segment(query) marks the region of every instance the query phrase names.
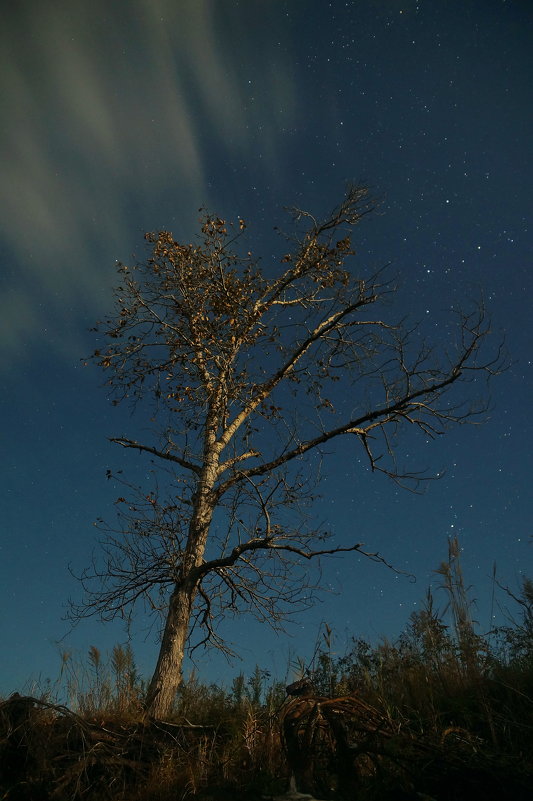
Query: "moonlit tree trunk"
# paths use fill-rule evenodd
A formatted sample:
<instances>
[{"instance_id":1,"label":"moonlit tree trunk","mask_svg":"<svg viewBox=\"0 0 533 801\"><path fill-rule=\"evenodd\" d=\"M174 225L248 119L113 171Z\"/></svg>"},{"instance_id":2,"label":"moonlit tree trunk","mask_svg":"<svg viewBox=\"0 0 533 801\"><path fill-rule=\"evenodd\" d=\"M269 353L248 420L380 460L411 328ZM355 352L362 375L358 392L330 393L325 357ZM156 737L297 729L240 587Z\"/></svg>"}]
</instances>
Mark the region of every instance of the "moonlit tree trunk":
<instances>
[{"instance_id":1,"label":"moonlit tree trunk","mask_svg":"<svg viewBox=\"0 0 533 801\"><path fill-rule=\"evenodd\" d=\"M146 708L150 715L156 718L164 718L172 707L177 691L182 681L182 668L189 629L195 591L186 587L177 587L171 597L157 664L147 692L146 701Z\"/></svg>"},{"instance_id":2,"label":"moonlit tree trunk","mask_svg":"<svg viewBox=\"0 0 533 801\"><path fill-rule=\"evenodd\" d=\"M453 388L469 379L491 376L503 367L500 352L480 355L489 330L483 308L459 315L456 340L439 355L416 327L391 319L387 298L398 290L381 272L365 277L351 244L351 230L371 209L365 187L350 187L340 205L321 222L305 211L293 210L294 234L286 238L277 265L268 260L265 270L251 252L236 247L247 226L241 218L234 225L206 213L197 243L181 245L168 231L145 235L152 249L146 261L131 268L120 264L115 313L103 323L105 345L92 356L106 372L114 405L124 402L143 417L143 441L121 435L111 440L151 461L142 487L128 483L120 473L107 475L128 490L116 500L117 524L100 521L102 553L80 577L87 596L71 609L74 620L96 614L104 620L130 619L139 606L163 620L160 654L146 697L146 713L161 719L169 714L181 681L184 655L202 645L232 653L218 626L225 615L246 612L279 630L288 615L310 607L320 586L313 586L307 564L329 554L355 552L387 565L380 553L364 550L361 542L327 544L335 534L313 524L312 504L315 500L311 478L313 463L325 463L335 440L348 437L373 471L417 487L421 474L398 466L399 436L435 439L452 425L476 420L485 408L458 397Z\"/></svg>"},{"instance_id":3,"label":"moonlit tree trunk","mask_svg":"<svg viewBox=\"0 0 533 801\"><path fill-rule=\"evenodd\" d=\"M202 563L214 509L212 490L218 467L218 450L213 432L215 428L215 415L211 413L211 424L206 431L204 450L205 468L198 481L196 490L193 494L194 505L189 528L187 545L180 568L180 574L171 595L157 663L147 693L145 704L147 712L155 718L162 718L168 715L182 680L182 668L200 576L197 570Z\"/></svg>"}]
</instances>

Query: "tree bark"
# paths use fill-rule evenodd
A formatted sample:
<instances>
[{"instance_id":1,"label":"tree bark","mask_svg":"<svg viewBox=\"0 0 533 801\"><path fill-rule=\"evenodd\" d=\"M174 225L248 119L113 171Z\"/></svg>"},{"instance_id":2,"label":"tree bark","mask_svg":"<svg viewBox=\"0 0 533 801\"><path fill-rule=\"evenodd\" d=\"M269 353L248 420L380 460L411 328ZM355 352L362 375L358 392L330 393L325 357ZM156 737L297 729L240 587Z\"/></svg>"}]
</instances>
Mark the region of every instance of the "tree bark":
<instances>
[{"instance_id":1,"label":"tree bark","mask_svg":"<svg viewBox=\"0 0 533 801\"><path fill-rule=\"evenodd\" d=\"M204 467L198 481L197 490L193 495L193 513L179 578L171 596L157 664L148 689L145 704L146 712L152 717L161 719L167 717L171 710L176 693L182 681L182 668L195 600L200 580L195 569L202 563L215 505L211 493L216 477L218 462L218 452L214 446L214 436L208 429Z\"/></svg>"},{"instance_id":2,"label":"tree bark","mask_svg":"<svg viewBox=\"0 0 533 801\"><path fill-rule=\"evenodd\" d=\"M147 692L146 701L146 711L155 718L163 718L167 716L172 706L177 691L182 681L182 668L193 603L196 592L195 588L185 587L177 585L171 597L160 650L156 667Z\"/></svg>"}]
</instances>

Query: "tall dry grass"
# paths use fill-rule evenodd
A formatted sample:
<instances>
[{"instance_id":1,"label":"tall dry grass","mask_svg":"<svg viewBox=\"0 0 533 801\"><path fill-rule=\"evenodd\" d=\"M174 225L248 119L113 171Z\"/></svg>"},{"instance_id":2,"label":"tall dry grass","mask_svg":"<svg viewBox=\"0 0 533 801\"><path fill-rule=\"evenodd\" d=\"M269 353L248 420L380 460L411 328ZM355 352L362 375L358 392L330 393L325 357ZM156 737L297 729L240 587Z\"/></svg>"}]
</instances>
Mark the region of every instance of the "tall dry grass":
<instances>
[{"instance_id":1,"label":"tall dry grass","mask_svg":"<svg viewBox=\"0 0 533 801\"><path fill-rule=\"evenodd\" d=\"M343 788L350 787L350 771L360 770L357 797L362 800L429 791L436 801L455 801L454 788L471 762L474 773L467 779L483 787L486 801L490 800L491 787L498 787L497 801L520 799L524 782L533 784L533 582L525 578L516 593L505 590L515 613L506 625L482 635L477 629L473 605L461 570L459 543L451 540L447 560L437 570L445 603L439 608L431 590L396 639L370 643L354 637L343 655L337 655L333 627L325 626L310 663L298 659L297 672L310 678L317 698L348 697L337 706L301 706L313 726L295 723L290 730L315 752L322 774L318 783L322 797L343 798ZM190 798L230 800L275 795L288 788L291 773L281 732L281 722L287 706L284 685L257 666L251 676L237 675L229 688L203 683L194 672L180 687L170 719L164 724L147 720L143 713L145 682L140 678L130 645L117 645L106 655L93 645L82 660L64 651L58 681L47 684L37 701L19 705L0 701L0 799L75 799L121 801L166 801ZM339 780L339 744L342 740L344 779ZM369 720L356 720L359 710L368 710ZM386 734L371 733L376 719Z\"/></svg>"}]
</instances>

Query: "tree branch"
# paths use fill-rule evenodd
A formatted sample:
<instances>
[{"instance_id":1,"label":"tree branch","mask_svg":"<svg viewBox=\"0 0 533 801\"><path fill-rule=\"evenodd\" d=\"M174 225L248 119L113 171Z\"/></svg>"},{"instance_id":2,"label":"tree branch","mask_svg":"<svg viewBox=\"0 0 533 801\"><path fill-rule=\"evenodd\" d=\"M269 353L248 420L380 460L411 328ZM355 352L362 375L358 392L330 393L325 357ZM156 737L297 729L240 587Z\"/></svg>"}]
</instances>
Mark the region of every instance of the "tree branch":
<instances>
[{"instance_id":1,"label":"tree branch","mask_svg":"<svg viewBox=\"0 0 533 801\"><path fill-rule=\"evenodd\" d=\"M320 322L309 335L294 351L286 362L278 369L274 375L256 387L253 398L226 428L219 440L219 444L222 450L234 436L240 427L263 400L265 400L292 370L314 343L323 338L331 331L336 329L342 319L364 306L375 302L378 297L375 293L371 295L365 295L353 303ZM383 326L382 321L375 321L375 325ZM352 321L349 325L356 325L358 321Z\"/></svg>"},{"instance_id":2,"label":"tree branch","mask_svg":"<svg viewBox=\"0 0 533 801\"><path fill-rule=\"evenodd\" d=\"M149 453L158 457L159 458L176 463L185 468L199 475L201 474L201 468L193 463L171 453L165 452L151 446L144 445L134 440L132 440L122 437L110 437L109 441L120 445L125 448L130 448Z\"/></svg>"},{"instance_id":3,"label":"tree branch","mask_svg":"<svg viewBox=\"0 0 533 801\"><path fill-rule=\"evenodd\" d=\"M461 375L460 369L443 380L413 392L395 402L356 418L336 428L325 432L314 438L300 444L290 450L271 460L255 467L240 471L217 487L217 496L221 497L234 483L247 478L263 475L321 445L339 436L346 434L355 434L363 438L367 436L368 431L364 428L365 424L379 421L382 425L385 421L403 417L407 418L408 411L415 408L414 401L420 397L434 395L459 379Z\"/></svg>"}]
</instances>

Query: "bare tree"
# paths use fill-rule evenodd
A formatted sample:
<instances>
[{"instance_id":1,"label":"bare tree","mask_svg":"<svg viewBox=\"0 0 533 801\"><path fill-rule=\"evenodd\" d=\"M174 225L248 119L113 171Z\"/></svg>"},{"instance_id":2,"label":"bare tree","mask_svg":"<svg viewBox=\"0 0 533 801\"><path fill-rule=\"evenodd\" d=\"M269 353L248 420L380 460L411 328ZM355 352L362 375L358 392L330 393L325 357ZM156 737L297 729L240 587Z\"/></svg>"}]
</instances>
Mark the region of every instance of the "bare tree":
<instances>
[{"instance_id":1,"label":"bare tree","mask_svg":"<svg viewBox=\"0 0 533 801\"><path fill-rule=\"evenodd\" d=\"M168 713L181 680L182 661L188 647L210 644L229 651L217 626L222 615L246 610L272 625L281 625L285 616L309 604L319 583L310 582L304 565L322 556L353 551L384 562L379 554L366 552L358 541L345 546L328 542L328 533L312 524L306 507L313 498L313 476L326 446L345 436L359 444L372 469L399 481L417 484L422 476L402 470L394 457L398 433L405 428L433 439L450 425L475 420L485 409L464 402L451 389L474 376L495 374L501 367L500 353L483 359L482 346L489 330L482 308L458 318L457 341L438 357L415 328L386 319L387 300L397 289L381 272L364 279L347 266L354 255L349 232L372 209L366 188L351 186L339 206L322 222L302 210L292 210L295 234L286 237L288 251L279 264L264 266L240 245L246 237L244 220L229 224L205 213L198 244L179 244L168 231L146 235L152 255L132 269L120 264L121 284L116 290L116 312L101 325L108 343L93 356L106 372L115 403L130 402L153 430L142 438L115 437L113 443L146 454L153 461L154 479L150 487L131 487L118 501L118 526L105 528L102 556L81 577L87 595L72 611L75 617L97 614L107 620L132 614L138 603L164 617L160 655L147 693L147 710L158 718Z\"/></svg>"}]
</instances>

